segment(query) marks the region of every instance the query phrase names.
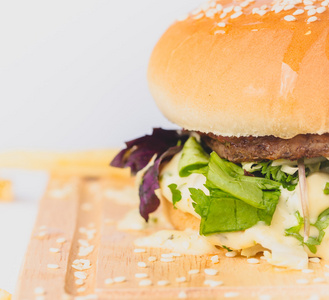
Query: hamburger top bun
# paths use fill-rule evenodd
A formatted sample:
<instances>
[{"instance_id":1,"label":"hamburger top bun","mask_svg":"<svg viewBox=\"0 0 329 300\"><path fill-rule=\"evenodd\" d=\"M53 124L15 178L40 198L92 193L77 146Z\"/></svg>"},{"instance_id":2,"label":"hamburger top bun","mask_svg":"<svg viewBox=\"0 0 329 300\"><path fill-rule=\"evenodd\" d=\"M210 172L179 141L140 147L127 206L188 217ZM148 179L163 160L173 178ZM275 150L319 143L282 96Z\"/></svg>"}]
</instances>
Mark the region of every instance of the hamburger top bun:
<instances>
[{"instance_id":1,"label":"hamburger top bun","mask_svg":"<svg viewBox=\"0 0 329 300\"><path fill-rule=\"evenodd\" d=\"M151 57L148 72L150 90L157 104L168 119L186 129L227 136L263 136L272 135L282 138L291 138L298 134L321 134L329 131L329 17L328 0L314 2L313 7L309 6L313 0L306 0L300 4L301 0L269 1L249 0L225 1L212 1L188 15L185 20L175 22L162 37L156 46Z\"/></svg>"}]
</instances>

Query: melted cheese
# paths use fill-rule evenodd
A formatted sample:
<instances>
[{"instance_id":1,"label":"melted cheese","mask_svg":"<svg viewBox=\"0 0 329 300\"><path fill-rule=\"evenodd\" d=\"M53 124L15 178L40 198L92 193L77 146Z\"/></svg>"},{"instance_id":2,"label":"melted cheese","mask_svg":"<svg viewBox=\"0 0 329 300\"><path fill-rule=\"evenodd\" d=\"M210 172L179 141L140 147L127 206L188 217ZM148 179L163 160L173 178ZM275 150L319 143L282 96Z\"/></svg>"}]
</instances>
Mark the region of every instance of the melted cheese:
<instances>
[{"instance_id":1,"label":"melted cheese","mask_svg":"<svg viewBox=\"0 0 329 300\"><path fill-rule=\"evenodd\" d=\"M298 210L302 216L301 204L299 198L299 185L295 190L291 192L282 188L280 198L270 226L266 225L262 222L244 231L215 234L206 237L207 241L215 245L224 245L235 250L240 250L247 249L256 245L259 245L271 251L266 253L265 257L270 264L296 269L300 269L307 268L308 262L308 256L314 256L329 259L329 229L326 230L327 233L324 238L321 245L317 247L318 252L314 255L310 252L307 247L302 246L298 240L293 237L285 236L285 230L298 224L294 213ZM203 186L206 180L204 176L200 174L193 174L184 178L180 177L178 173L178 164L181 154L180 152L162 169L160 187L165 199L172 200L172 195L168 185L175 183L182 194L182 200L176 204L177 208L194 216L200 219L199 215L195 213L188 188L192 187L202 189L206 194L209 191ZM310 218L311 222L315 222L320 213L329 207L329 196L323 193L326 182L329 182L329 174L323 173L314 173L307 178L308 191L310 211ZM317 228L311 227L311 236L318 236Z\"/></svg>"}]
</instances>

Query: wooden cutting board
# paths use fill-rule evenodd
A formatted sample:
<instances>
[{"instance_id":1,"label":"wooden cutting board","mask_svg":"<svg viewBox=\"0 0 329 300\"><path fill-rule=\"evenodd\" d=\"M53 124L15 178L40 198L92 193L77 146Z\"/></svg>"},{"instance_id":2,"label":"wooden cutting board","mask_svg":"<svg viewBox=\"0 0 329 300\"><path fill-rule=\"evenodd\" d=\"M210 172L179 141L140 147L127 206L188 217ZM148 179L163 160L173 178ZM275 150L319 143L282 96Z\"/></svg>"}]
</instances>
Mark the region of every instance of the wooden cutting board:
<instances>
[{"instance_id":1,"label":"wooden cutting board","mask_svg":"<svg viewBox=\"0 0 329 300\"><path fill-rule=\"evenodd\" d=\"M311 273L304 273L300 271L289 271L278 269L261 260L259 264L248 264L245 258L239 256L232 258L225 257L225 251L219 251L219 263L215 264L210 260L212 255L193 256L185 255L178 257L172 262L160 262L161 253L171 253L162 249L150 248L144 253L135 253L133 243L136 238L150 234L152 230L142 231L119 231L116 224L132 207L128 198L134 187L133 179L116 174L115 176L98 177L53 176L41 201L38 215L13 299L25 300L34 299L42 300L55 299L177 299L181 298L196 299L322 299L329 298L329 274L324 262L310 264ZM90 261L91 267L78 273L72 266L77 259L84 259ZM149 286L140 286L141 279L135 277L135 273L146 273L153 284ZM224 282L221 286L211 287L203 285L206 279ZM123 277L127 280L120 283L106 284L105 279ZM205 267L218 270L217 276L209 276L204 273ZM200 274L188 275L190 269L200 269ZM160 280L168 280L170 284L166 286L157 285ZM138 267L137 262L146 262L147 268ZM158 259L152 263L148 261L148 256L154 256ZM186 277L186 282L175 282L178 277ZM75 276L87 278L80 280ZM307 282L303 284L299 280Z\"/></svg>"}]
</instances>

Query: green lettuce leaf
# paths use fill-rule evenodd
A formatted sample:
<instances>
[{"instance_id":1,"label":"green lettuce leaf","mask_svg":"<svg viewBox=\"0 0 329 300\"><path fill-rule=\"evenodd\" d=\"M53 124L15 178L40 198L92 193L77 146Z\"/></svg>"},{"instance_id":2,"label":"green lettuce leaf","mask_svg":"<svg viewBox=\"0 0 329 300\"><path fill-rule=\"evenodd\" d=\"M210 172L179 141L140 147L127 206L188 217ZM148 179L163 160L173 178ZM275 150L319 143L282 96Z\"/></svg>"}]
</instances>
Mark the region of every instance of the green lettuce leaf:
<instances>
[{"instance_id":1,"label":"green lettuce leaf","mask_svg":"<svg viewBox=\"0 0 329 300\"><path fill-rule=\"evenodd\" d=\"M315 254L317 250L316 246L320 245L325 235L325 231L324 231L329 225L329 208L328 208L322 212L318 217L316 222L310 225L317 228L320 234L316 237L309 237L307 241L305 243L303 237L300 233L301 230L304 224L304 220L300 215L299 211L296 212L295 215L297 219L298 223L299 224L295 226L287 229L285 231L286 236L291 236L295 238L303 245L307 246L311 252Z\"/></svg>"},{"instance_id":2,"label":"green lettuce leaf","mask_svg":"<svg viewBox=\"0 0 329 300\"><path fill-rule=\"evenodd\" d=\"M323 191L325 195L329 195L329 182L327 182Z\"/></svg>"},{"instance_id":3,"label":"green lettuce leaf","mask_svg":"<svg viewBox=\"0 0 329 300\"><path fill-rule=\"evenodd\" d=\"M264 191L271 190L278 190L281 185L280 183L267 179L263 178L247 176L244 175L244 170L237 165L221 158L213 151L210 156L210 160L208 166L207 180L215 187L252 206L257 208L264 209L266 208L265 201L266 195L264 195Z\"/></svg>"},{"instance_id":4,"label":"green lettuce leaf","mask_svg":"<svg viewBox=\"0 0 329 300\"><path fill-rule=\"evenodd\" d=\"M179 170L179 174L181 177L185 177L189 176L192 172L197 171L202 168L208 165L209 160L209 156L204 150L200 144L197 141L195 137L191 136L185 143L182 151L182 155L178 166Z\"/></svg>"},{"instance_id":5,"label":"green lettuce leaf","mask_svg":"<svg viewBox=\"0 0 329 300\"><path fill-rule=\"evenodd\" d=\"M245 230L255 225L260 221L264 222L268 225L270 225L279 197L280 192L273 192L273 196L267 196L266 198L268 205L265 210L256 208L242 201L223 191L216 189L215 190L211 189L210 195L208 197L202 190L190 188L191 197L194 202L193 204L196 212L201 216L200 234L206 235L223 232L228 232Z\"/></svg>"},{"instance_id":6,"label":"green lettuce leaf","mask_svg":"<svg viewBox=\"0 0 329 300\"><path fill-rule=\"evenodd\" d=\"M171 184L167 186L171 190L172 196L172 200L174 207L178 201L179 202L182 198L181 191L177 189L177 184Z\"/></svg>"},{"instance_id":7,"label":"green lettuce leaf","mask_svg":"<svg viewBox=\"0 0 329 300\"><path fill-rule=\"evenodd\" d=\"M270 179L280 183L282 184L282 186L290 191L293 191L296 187L298 183L298 172L296 171L293 175L289 174L286 173L282 171L282 166L272 166L272 161L266 161L268 162L263 162L255 163L250 170L247 170L252 173L255 172L261 173L266 179Z\"/></svg>"}]
</instances>

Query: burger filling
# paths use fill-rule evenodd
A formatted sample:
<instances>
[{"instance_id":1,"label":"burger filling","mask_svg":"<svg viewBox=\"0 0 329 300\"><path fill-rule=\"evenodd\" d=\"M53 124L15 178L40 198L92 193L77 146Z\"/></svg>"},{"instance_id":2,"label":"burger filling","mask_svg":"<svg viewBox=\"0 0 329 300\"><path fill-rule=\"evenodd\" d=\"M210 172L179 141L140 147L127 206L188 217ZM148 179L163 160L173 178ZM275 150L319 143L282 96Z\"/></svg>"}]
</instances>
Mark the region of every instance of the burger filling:
<instances>
[{"instance_id":1,"label":"burger filling","mask_svg":"<svg viewBox=\"0 0 329 300\"><path fill-rule=\"evenodd\" d=\"M127 148L121 151L111 164L120 167L130 167L133 173L143 170L139 189L140 199L140 213L148 221L148 214L156 210L160 203L155 191L160 189L162 196L172 202L173 206L200 219L199 233L204 236L213 244L236 250L242 250L261 245L266 259L272 264L297 269L307 268L308 256L316 256L329 259L329 253L326 249L329 242L329 236L326 232L329 225L329 161L321 155L326 155L325 140L328 136L300 135L288 141L272 137L248 138L228 138L200 135L190 132L180 132L155 129L153 134L127 143Z\"/></svg>"}]
</instances>

